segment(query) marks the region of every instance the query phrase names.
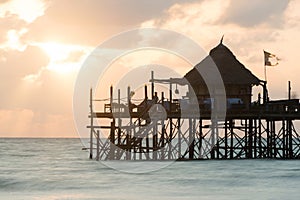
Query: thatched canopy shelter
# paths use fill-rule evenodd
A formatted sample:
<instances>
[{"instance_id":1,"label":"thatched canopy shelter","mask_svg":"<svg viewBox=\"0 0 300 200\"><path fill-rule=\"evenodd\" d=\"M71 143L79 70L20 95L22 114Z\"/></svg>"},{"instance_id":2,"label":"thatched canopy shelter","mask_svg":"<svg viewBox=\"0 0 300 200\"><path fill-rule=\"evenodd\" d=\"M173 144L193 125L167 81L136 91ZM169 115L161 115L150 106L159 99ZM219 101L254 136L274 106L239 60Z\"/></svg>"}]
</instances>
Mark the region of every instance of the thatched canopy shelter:
<instances>
[{"instance_id":1,"label":"thatched canopy shelter","mask_svg":"<svg viewBox=\"0 0 300 200\"><path fill-rule=\"evenodd\" d=\"M262 81L254 75L253 75L251 71L246 68L243 64L238 61L233 53L224 45L221 43L210 51L209 55L212 59L217 67L220 73L224 83L224 85L229 85L233 84L234 85L259 85ZM197 84L201 84L201 85L205 84L203 79L198 72L196 68L204 64L207 57L202 61L198 64L184 76L192 85Z\"/></svg>"},{"instance_id":2,"label":"thatched canopy shelter","mask_svg":"<svg viewBox=\"0 0 300 200\"><path fill-rule=\"evenodd\" d=\"M251 102L252 86L256 85L260 85L263 81L258 78L240 62L239 62L235 56L221 41L219 45L212 49L207 57L204 59L185 75L184 78L187 80L197 96L200 103L204 101L205 99L210 98L210 95L207 88L207 84L214 84L215 80L217 76L211 76L208 80L206 77L202 77L199 72L202 68L206 67L209 71L213 64L215 69L217 67L220 74L225 87L227 99L241 99L242 104L243 104L248 108Z\"/></svg>"}]
</instances>

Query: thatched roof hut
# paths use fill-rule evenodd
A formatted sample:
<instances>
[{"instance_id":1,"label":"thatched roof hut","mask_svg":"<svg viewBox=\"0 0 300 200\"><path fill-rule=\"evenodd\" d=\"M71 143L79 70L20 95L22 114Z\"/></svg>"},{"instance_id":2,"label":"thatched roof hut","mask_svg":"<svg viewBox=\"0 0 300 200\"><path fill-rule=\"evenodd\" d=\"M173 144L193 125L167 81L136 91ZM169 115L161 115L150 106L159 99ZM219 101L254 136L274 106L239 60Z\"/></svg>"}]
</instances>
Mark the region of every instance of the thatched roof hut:
<instances>
[{"instance_id":1,"label":"thatched roof hut","mask_svg":"<svg viewBox=\"0 0 300 200\"><path fill-rule=\"evenodd\" d=\"M223 80L225 86L228 85L259 85L262 81L257 77L241 63L237 60L234 54L224 45L221 43L211 50L209 54L210 58L208 57L203 60L198 64L184 76L189 82L192 85L206 85L202 77L198 72L196 68L206 63L206 60L211 58L213 60L219 71Z\"/></svg>"},{"instance_id":2,"label":"thatched roof hut","mask_svg":"<svg viewBox=\"0 0 300 200\"><path fill-rule=\"evenodd\" d=\"M209 71L212 65L215 65L219 71L226 90L226 95L227 99L240 99L241 104L245 105L248 109L251 102L252 90L252 86L259 85L263 82L253 74L240 62L239 62L235 56L221 41L219 45L212 49L207 57L204 59L185 75L184 78L187 80L197 96L200 103L204 101L205 99L210 98L210 95L207 88L207 84L213 84L217 76L211 76L209 79L210 83L207 82L208 78L200 76L199 69L206 67Z\"/></svg>"}]
</instances>

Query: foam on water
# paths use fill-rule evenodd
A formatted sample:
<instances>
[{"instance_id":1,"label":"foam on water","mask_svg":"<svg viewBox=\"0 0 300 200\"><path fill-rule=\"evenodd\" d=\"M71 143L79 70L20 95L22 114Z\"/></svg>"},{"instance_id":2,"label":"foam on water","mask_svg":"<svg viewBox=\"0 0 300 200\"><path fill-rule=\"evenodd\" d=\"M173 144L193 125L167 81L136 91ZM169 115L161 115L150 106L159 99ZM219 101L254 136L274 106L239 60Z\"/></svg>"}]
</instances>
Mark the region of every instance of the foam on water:
<instances>
[{"instance_id":1,"label":"foam on water","mask_svg":"<svg viewBox=\"0 0 300 200\"><path fill-rule=\"evenodd\" d=\"M79 139L0 139L0 195L1 199L48 199L52 200L61 199L299 199L300 165L300 160L261 160L203 161L176 162L160 170L148 173L135 174L116 171L99 162L89 160L87 151L81 151L82 146ZM119 162L120 166L125 162Z\"/></svg>"}]
</instances>

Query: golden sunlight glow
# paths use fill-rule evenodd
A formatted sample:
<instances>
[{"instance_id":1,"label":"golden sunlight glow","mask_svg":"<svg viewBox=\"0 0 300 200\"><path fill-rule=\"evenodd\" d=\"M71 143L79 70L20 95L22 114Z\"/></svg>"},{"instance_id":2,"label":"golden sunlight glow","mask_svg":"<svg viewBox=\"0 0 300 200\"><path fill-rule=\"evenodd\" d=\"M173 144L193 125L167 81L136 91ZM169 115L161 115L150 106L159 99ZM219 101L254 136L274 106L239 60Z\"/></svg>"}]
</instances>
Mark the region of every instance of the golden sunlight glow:
<instances>
[{"instance_id":1,"label":"golden sunlight glow","mask_svg":"<svg viewBox=\"0 0 300 200\"><path fill-rule=\"evenodd\" d=\"M49 42L47 43L43 43L39 45L45 52L48 55L52 62L64 61L66 59L73 49L69 46L57 43Z\"/></svg>"},{"instance_id":2,"label":"golden sunlight glow","mask_svg":"<svg viewBox=\"0 0 300 200\"><path fill-rule=\"evenodd\" d=\"M37 17L44 15L44 12L46 8L44 1L38 0L25 0L27 1L21 0L11 0L1 5L1 9L0 16L1 17L7 13L10 13L15 14L21 19L22 19L28 23L30 23L34 21Z\"/></svg>"},{"instance_id":3,"label":"golden sunlight glow","mask_svg":"<svg viewBox=\"0 0 300 200\"><path fill-rule=\"evenodd\" d=\"M51 71L54 71L58 73L63 74L69 73L75 71L79 69L88 51L90 50L86 47L73 45L69 45L55 42L47 42L45 43L41 43L37 44L48 56L50 60L50 62L46 68ZM75 52L79 52L79 55L77 55L77 59L71 58L71 54Z\"/></svg>"},{"instance_id":4,"label":"golden sunlight glow","mask_svg":"<svg viewBox=\"0 0 300 200\"><path fill-rule=\"evenodd\" d=\"M47 67L48 70L56 72L60 74L68 74L75 71L79 69L81 65L79 64L81 63L63 63L59 64L55 63L50 63Z\"/></svg>"}]
</instances>

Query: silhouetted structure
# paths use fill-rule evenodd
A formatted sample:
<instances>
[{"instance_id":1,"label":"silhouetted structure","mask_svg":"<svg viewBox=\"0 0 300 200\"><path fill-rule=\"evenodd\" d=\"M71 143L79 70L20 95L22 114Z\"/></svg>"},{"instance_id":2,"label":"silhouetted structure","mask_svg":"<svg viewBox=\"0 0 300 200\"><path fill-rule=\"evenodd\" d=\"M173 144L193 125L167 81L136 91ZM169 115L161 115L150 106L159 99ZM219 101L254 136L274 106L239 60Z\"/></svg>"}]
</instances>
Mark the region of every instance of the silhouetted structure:
<instances>
[{"instance_id":1,"label":"silhouetted structure","mask_svg":"<svg viewBox=\"0 0 300 200\"><path fill-rule=\"evenodd\" d=\"M137 105L132 104L131 91L128 87L126 104L121 104L120 91L118 91L118 99L116 103L113 98L113 88L110 89L110 102L104 105L104 111L98 112L93 110L93 104L94 100L91 88L90 95L90 115L91 123L88 127L90 131L90 157L103 160L163 160L226 159L261 158L300 159L300 139L292 121L300 119L300 108L298 99L290 99L274 101L269 101L265 81L260 80L241 64L227 47L221 43L210 51L210 57L205 58L182 78L173 78L161 80L155 79L152 72L151 77L151 98L148 98L148 90L146 85L144 101ZM209 59L213 59L219 71L224 82L228 109L224 119L214 119L211 115L213 107L211 105L212 100L204 80L196 69L210 63ZM198 101L197 105L200 109L200 113L193 112L196 105L189 101L185 101L193 110L183 113L183 105L180 99L173 99L172 90L174 84L187 84L186 79L190 83L189 90L194 90ZM261 85L263 89L263 102L258 101L254 103L251 100L253 85ZM163 92L158 96L155 90L155 83L164 83L169 84L168 100ZM101 118L111 119L110 124L106 125L95 125L94 120ZM107 130L108 138L101 137L100 129ZM94 139L96 139L96 148L94 148Z\"/></svg>"}]
</instances>

